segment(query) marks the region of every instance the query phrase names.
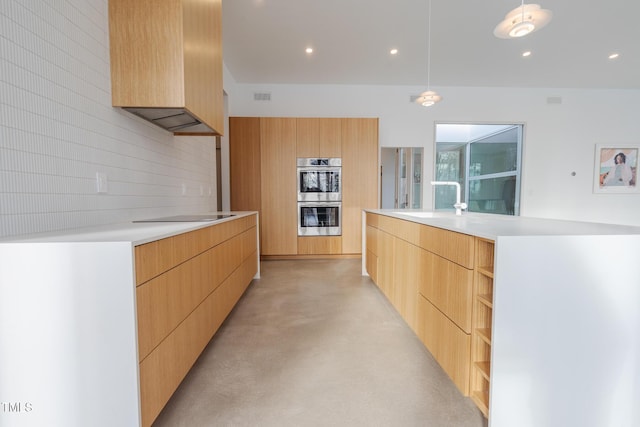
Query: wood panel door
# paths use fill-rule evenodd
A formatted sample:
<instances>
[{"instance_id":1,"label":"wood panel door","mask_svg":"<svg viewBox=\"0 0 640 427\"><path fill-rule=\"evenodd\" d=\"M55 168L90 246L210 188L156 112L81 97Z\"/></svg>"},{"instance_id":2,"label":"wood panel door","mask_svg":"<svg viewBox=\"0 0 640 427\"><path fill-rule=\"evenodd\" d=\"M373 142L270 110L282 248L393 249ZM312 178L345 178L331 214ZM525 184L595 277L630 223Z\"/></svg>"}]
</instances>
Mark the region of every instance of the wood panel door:
<instances>
[{"instance_id":1,"label":"wood panel door","mask_svg":"<svg viewBox=\"0 0 640 427\"><path fill-rule=\"evenodd\" d=\"M314 118L296 118L296 153L297 157L306 158L310 158L319 157L320 133L319 129L320 119Z\"/></svg>"},{"instance_id":2,"label":"wood panel door","mask_svg":"<svg viewBox=\"0 0 640 427\"><path fill-rule=\"evenodd\" d=\"M296 118L260 118L261 196L261 246L263 255L297 255L297 200L296 177Z\"/></svg>"},{"instance_id":3,"label":"wood panel door","mask_svg":"<svg viewBox=\"0 0 640 427\"><path fill-rule=\"evenodd\" d=\"M426 251L426 255L429 259L428 264L431 269L421 276L419 292L468 335L471 333L472 294L473 280L473 271L465 268L446 259Z\"/></svg>"},{"instance_id":4,"label":"wood panel door","mask_svg":"<svg viewBox=\"0 0 640 427\"><path fill-rule=\"evenodd\" d=\"M341 131L342 147L342 173L343 197L342 201L343 241L343 254L361 254L362 248L362 209L367 208L374 209L378 207L378 191L379 187L378 176L378 119L356 118L352 119L342 119Z\"/></svg>"},{"instance_id":5,"label":"wood panel door","mask_svg":"<svg viewBox=\"0 0 640 427\"><path fill-rule=\"evenodd\" d=\"M419 294L417 298L418 310L417 316L418 320L417 328L420 339L456 385L463 395L469 396L469 379L471 343L470 336L460 329L425 298Z\"/></svg>"},{"instance_id":6,"label":"wood panel door","mask_svg":"<svg viewBox=\"0 0 640 427\"><path fill-rule=\"evenodd\" d=\"M319 121L319 157L338 158L342 157L342 119L334 118L320 118Z\"/></svg>"},{"instance_id":7,"label":"wood panel door","mask_svg":"<svg viewBox=\"0 0 640 427\"><path fill-rule=\"evenodd\" d=\"M260 140L260 118L250 117L229 117L230 176L230 198L231 210L240 211L261 211L261 163Z\"/></svg>"},{"instance_id":8,"label":"wood panel door","mask_svg":"<svg viewBox=\"0 0 640 427\"><path fill-rule=\"evenodd\" d=\"M298 118L296 121L296 145L297 157L318 157L337 158L341 157L341 119L335 118Z\"/></svg>"},{"instance_id":9,"label":"wood panel door","mask_svg":"<svg viewBox=\"0 0 640 427\"><path fill-rule=\"evenodd\" d=\"M393 279L394 285L394 305L406 322L414 332L417 332L417 312L416 308L417 302L419 283L419 265L421 258L422 249L402 239L395 238Z\"/></svg>"}]
</instances>

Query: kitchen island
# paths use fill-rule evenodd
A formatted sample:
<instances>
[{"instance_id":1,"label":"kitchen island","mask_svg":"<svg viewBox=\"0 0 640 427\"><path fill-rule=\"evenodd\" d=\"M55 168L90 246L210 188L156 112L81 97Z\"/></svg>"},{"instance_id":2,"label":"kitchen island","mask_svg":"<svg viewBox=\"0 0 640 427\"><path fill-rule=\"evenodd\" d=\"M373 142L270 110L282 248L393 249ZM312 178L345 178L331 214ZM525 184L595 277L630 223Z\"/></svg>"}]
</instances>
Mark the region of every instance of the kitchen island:
<instances>
[{"instance_id":1,"label":"kitchen island","mask_svg":"<svg viewBox=\"0 0 640 427\"><path fill-rule=\"evenodd\" d=\"M6 408L0 414L0 424L4 426L127 426L150 425L253 278L259 275L257 212L225 212L224 218L213 221L127 223L26 236L0 240L0 400Z\"/></svg>"},{"instance_id":2,"label":"kitchen island","mask_svg":"<svg viewBox=\"0 0 640 427\"><path fill-rule=\"evenodd\" d=\"M464 394L470 396L487 416L491 427L528 426L635 426L640 417L640 281L637 268L640 251L640 227L468 213L458 216L448 213L412 211L368 210L363 212L363 274L369 274Z\"/></svg>"}]
</instances>

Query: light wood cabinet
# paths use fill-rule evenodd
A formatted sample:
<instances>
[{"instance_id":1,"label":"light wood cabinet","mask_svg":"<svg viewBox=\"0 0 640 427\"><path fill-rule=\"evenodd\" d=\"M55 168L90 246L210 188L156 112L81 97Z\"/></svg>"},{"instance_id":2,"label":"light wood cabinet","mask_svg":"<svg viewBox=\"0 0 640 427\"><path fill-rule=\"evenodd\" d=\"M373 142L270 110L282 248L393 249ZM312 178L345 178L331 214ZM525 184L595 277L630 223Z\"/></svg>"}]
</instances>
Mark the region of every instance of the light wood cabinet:
<instances>
[{"instance_id":1,"label":"light wood cabinet","mask_svg":"<svg viewBox=\"0 0 640 427\"><path fill-rule=\"evenodd\" d=\"M425 345L462 393L468 396L469 382L469 372L470 336L460 329L428 300L421 294L418 298L418 335Z\"/></svg>"},{"instance_id":2,"label":"light wood cabinet","mask_svg":"<svg viewBox=\"0 0 640 427\"><path fill-rule=\"evenodd\" d=\"M378 253L379 255L378 238L378 220L379 216L375 215L367 214L366 217L366 263L365 267L367 272L374 282L375 283L379 283L379 275L378 277L379 266Z\"/></svg>"},{"instance_id":3,"label":"light wood cabinet","mask_svg":"<svg viewBox=\"0 0 640 427\"><path fill-rule=\"evenodd\" d=\"M342 240L340 236L314 236L310 237L298 237L298 255L316 255L320 254L325 255L337 255L342 253L342 245L341 247Z\"/></svg>"},{"instance_id":4,"label":"light wood cabinet","mask_svg":"<svg viewBox=\"0 0 640 427\"><path fill-rule=\"evenodd\" d=\"M394 283L393 283L395 263L394 265L395 241L397 240L390 234L379 229L378 232L378 249L379 253L378 258L378 285L385 296L390 299L390 297L393 293Z\"/></svg>"},{"instance_id":5,"label":"light wood cabinet","mask_svg":"<svg viewBox=\"0 0 640 427\"><path fill-rule=\"evenodd\" d=\"M109 0L109 23L111 64L112 106L131 108L133 112L172 131L181 133L204 132L223 134L224 117L222 71L222 17L221 0ZM170 116L183 111L203 124L184 128L174 128L177 124Z\"/></svg>"},{"instance_id":6,"label":"light wood cabinet","mask_svg":"<svg viewBox=\"0 0 640 427\"><path fill-rule=\"evenodd\" d=\"M198 357L240 297L257 272L257 249L256 216L252 215L135 247L136 271L136 293L140 390L142 425L147 426L153 422Z\"/></svg>"},{"instance_id":7,"label":"light wood cabinet","mask_svg":"<svg viewBox=\"0 0 640 427\"><path fill-rule=\"evenodd\" d=\"M477 238L475 278L473 296L474 311L471 354L472 360L472 369L470 385L472 399L484 414L488 418L489 406L490 373L491 361L491 348L493 312L493 291L494 241Z\"/></svg>"},{"instance_id":8,"label":"light wood cabinet","mask_svg":"<svg viewBox=\"0 0 640 427\"><path fill-rule=\"evenodd\" d=\"M420 280L419 273L419 269L415 268L420 262L421 254L423 250L405 240L396 238L394 245L395 249L394 253L393 296L394 305L403 318L413 331L417 333L418 329L417 307L418 291Z\"/></svg>"},{"instance_id":9,"label":"light wood cabinet","mask_svg":"<svg viewBox=\"0 0 640 427\"><path fill-rule=\"evenodd\" d=\"M409 223L403 223L384 216L366 214L366 248L367 252L366 265L367 272L411 328L416 332L417 324L416 307L420 273L416 267L420 261L420 248L414 244L398 236L398 231L403 230L400 234L407 233L414 227Z\"/></svg>"},{"instance_id":10,"label":"light wood cabinet","mask_svg":"<svg viewBox=\"0 0 640 427\"><path fill-rule=\"evenodd\" d=\"M421 263L422 271L419 290L422 295L430 301L454 323L467 334L471 333L472 292L473 276L473 271L423 249Z\"/></svg>"},{"instance_id":11,"label":"light wood cabinet","mask_svg":"<svg viewBox=\"0 0 640 427\"><path fill-rule=\"evenodd\" d=\"M342 119L336 118L296 118L296 153L297 157L322 158L340 158L342 150L341 129Z\"/></svg>"},{"instance_id":12,"label":"light wood cabinet","mask_svg":"<svg viewBox=\"0 0 640 427\"><path fill-rule=\"evenodd\" d=\"M261 255L272 257L285 257L321 255L361 255L362 235L361 213L363 208L376 208L378 201L378 119L308 118L272 118L230 117L230 160L231 210L260 210ZM342 236L313 236L297 237L297 204L296 157L341 157L343 190L342 207Z\"/></svg>"},{"instance_id":13,"label":"light wood cabinet","mask_svg":"<svg viewBox=\"0 0 640 427\"><path fill-rule=\"evenodd\" d=\"M427 250L422 249L418 267L419 273L419 297L420 305L418 309L418 336L465 396L469 394L470 351L471 337L472 297L473 271L465 268Z\"/></svg>"},{"instance_id":14,"label":"light wood cabinet","mask_svg":"<svg viewBox=\"0 0 640 427\"><path fill-rule=\"evenodd\" d=\"M229 122L230 148L230 197L231 209L237 211L261 211L261 185L260 128L260 118L254 117L230 117Z\"/></svg>"},{"instance_id":15,"label":"light wood cabinet","mask_svg":"<svg viewBox=\"0 0 640 427\"><path fill-rule=\"evenodd\" d=\"M287 118L229 117L230 135L230 170L231 210L255 210L260 212L260 235L261 255L269 256L280 255L296 255L298 250L297 220L296 159L295 148L296 120Z\"/></svg>"},{"instance_id":16,"label":"light wood cabinet","mask_svg":"<svg viewBox=\"0 0 640 427\"><path fill-rule=\"evenodd\" d=\"M297 255L297 204L295 139L296 135L296 120L292 118L260 118L260 143L261 177L260 185L261 197L261 255Z\"/></svg>"},{"instance_id":17,"label":"light wood cabinet","mask_svg":"<svg viewBox=\"0 0 640 427\"><path fill-rule=\"evenodd\" d=\"M371 277L451 378L462 393L469 396L470 357L472 325L475 237L382 215L367 213L367 257L374 256L372 260L366 259L365 265Z\"/></svg>"},{"instance_id":18,"label":"light wood cabinet","mask_svg":"<svg viewBox=\"0 0 640 427\"><path fill-rule=\"evenodd\" d=\"M378 161L378 119L362 118L347 118L342 120L342 190L343 194L342 205L342 217L343 225L342 246L344 254L362 254L362 209L374 209L378 207L379 176Z\"/></svg>"}]
</instances>

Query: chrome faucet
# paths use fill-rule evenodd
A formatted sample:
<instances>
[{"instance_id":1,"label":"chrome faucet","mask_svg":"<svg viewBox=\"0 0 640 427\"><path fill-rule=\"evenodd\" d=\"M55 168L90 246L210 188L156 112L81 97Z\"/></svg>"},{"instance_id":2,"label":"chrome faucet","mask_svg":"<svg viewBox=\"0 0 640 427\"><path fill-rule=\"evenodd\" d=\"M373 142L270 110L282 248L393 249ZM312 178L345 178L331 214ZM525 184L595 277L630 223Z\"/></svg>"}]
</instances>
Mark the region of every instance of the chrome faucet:
<instances>
[{"instance_id":1,"label":"chrome faucet","mask_svg":"<svg viewBox=\"0 0 640 427\"><path fill-rule=\"evenodd\" d=\"M456 186L456 203L453 205L456 210L456 215L460 216L462 214L462 210L467 208L467 204L461 201L461 187L459 183L454 181L431 181L431 185L452 185Z\"/></svg>"}]
</instances>

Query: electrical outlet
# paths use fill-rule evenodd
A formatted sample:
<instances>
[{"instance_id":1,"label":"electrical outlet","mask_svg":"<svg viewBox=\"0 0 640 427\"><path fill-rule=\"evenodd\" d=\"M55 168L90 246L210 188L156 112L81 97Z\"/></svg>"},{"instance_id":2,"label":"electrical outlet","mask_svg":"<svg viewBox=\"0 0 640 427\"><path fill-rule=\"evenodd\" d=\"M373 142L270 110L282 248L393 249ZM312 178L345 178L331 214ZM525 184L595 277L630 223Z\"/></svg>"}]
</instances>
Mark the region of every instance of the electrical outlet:
<instances>
[{"instance_id":1,"label":"electrical outlet","mask_svg":"<svg viewBox=\"0 0 640 427\"><path fill-rule=\"evenodd\" d=\"M181 190L183 196L187 194L187 188L186 184L182 183Z\"/></svg>"},{"instance_id":2,"label":"electrical outlet","mask_svg":"<svg viewBox=\"0 0 640 427\"><path fill-rule=\"evenodd\" d=\"M100 194L106 194L108 191L108 179L106 174L104 173L96 172L96 192Z\"/></svg>"}]
</instances>

